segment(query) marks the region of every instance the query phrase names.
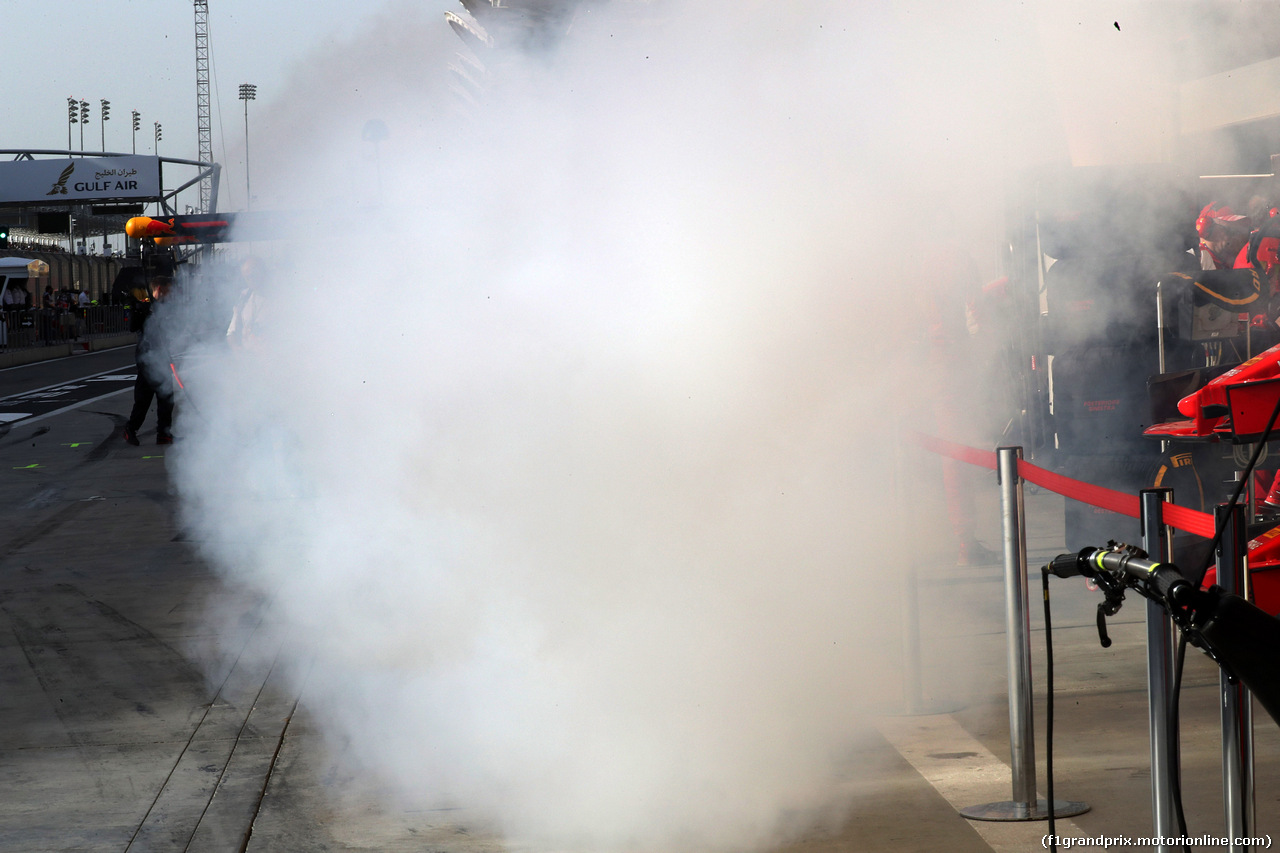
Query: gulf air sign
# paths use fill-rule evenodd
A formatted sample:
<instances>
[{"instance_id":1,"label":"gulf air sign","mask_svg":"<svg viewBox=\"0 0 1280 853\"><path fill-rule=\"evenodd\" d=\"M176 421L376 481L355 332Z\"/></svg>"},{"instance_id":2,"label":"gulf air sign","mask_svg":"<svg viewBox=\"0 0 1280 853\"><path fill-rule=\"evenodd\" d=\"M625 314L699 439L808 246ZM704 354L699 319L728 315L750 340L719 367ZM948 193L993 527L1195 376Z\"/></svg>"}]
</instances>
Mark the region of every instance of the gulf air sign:
<instances>
[{"instance_id":1,"label":"gulf air sign","mask_svg":"<svg viewBox=\"0 0 1280 853\"><path fill-rule=\"evenodd\" d=\"M111 157L0 161L0 204L56 204L60 202L96 202L154 199L161 195L160 159L153 156L121 156Z\"/></svg>"}]
</instances>

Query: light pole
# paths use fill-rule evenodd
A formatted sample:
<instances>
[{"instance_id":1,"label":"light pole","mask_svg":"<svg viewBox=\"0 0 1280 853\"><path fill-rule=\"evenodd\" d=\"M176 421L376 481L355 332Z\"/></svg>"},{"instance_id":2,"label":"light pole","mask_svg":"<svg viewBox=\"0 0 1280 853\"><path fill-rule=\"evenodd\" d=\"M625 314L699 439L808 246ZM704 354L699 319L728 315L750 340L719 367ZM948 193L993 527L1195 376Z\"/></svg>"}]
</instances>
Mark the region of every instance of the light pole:
<instances>
[{"instance_id":1,"label":"light pole","mask_svg":"<svg viewBox=\"0 0 1280 853\"><path fill-rule=\"evenodd\" d=\"M136 155L136 136L137 132L140 128L140 113L136 110L131 110L132 120L132 153Z\"/></svg>"},{"instance_id":2,"label":"light pole","mask_svg":"<svg viewBox=\"0 0 1280 853\"><path fill-rule=\"evenodd\" d=\"M72 151L72 124L78 124L79 105L76 98L72 97L68 97L68 152Z\"/></svg>"},{"instance_id":3,"label":"light pole","mask_svg":"<svg viewBox=\"0 0 1280 853\"><path fill-rule=\"evenodd\" d=\"M101 119L100 124L101 134L102 150L105 154L105 121L109 120L110 101L101 98Z\"/></svg>"},{"instance_id":4,"label":"light pole","mask_svg":"<svg viewBox=\"0 0 1280 853\"><path fill-rule=\"evenodd\" d=\"M245 154L246 204L246 211L251 209L249 153L249 137L247 111L249 101L256 99L256 84L241 83L239 87L239 99L244 102L245 142L246 147Z\"/></svg>"},{"instance_id":5,"label":"light pole","mask_svg":"<svg viewBox=\"0 0 1280 853\"><path fill-rule=\"evenodd\" d=\"M154 153L158 156L158 144L162 137L162 129L161 125L158 121L154 123Z\"/></svg>"},{"instance_id":6,"label":"light pole","mask_svg":"<svg viewBox=\"0 0 1280 853\"><path fill-rule=\"evenodd\" d=\"M89 118L89 105L88 101L83 99L79 101L80 115L80 138L82 155L84 152L84 129L88 122Z\"/></svg>"}]
</instances>

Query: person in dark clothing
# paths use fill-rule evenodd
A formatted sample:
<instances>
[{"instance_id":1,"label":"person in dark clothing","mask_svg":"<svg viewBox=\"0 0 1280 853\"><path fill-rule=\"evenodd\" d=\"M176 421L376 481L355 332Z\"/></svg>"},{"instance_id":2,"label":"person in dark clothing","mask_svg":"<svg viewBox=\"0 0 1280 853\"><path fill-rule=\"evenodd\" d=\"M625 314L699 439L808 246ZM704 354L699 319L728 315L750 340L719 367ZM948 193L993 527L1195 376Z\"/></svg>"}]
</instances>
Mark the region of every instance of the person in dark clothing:
<instances>
[{"instance_id":1,"label":"person in dark clothing","mask_svg":"<svg viewBox=\"0 0 1280 853\"><path fill-rule=\"evenodd\" d=\"M140 445L138 434L154 398L157 405L157 444L172 444L173 438L171 430L174 410L174 396L173 381L169 373L159 368L157 362L166 360L159 357L158 335L148 322L156 305L164 300L171 288L171 280L165 276L156 276L150 282L150 298L136 299L131 313L131 330L139 334L135 357L137 373L134 389L134 406L123 430L123 437L131 445Z\"/></svg>"}]
</instances>

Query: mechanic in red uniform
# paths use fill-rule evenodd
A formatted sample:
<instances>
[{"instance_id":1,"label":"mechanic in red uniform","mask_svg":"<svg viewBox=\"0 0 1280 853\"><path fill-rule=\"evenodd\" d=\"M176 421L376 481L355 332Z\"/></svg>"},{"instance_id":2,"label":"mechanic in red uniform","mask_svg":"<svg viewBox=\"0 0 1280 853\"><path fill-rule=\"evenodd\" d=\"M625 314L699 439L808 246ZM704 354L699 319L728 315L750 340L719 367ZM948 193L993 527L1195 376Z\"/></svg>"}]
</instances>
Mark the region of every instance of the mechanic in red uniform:
<instances>
[{"instance_id":1,"label":"mechanic in red uniform","mask_svg":"<svg viewBox=\"0 0 1280 853\"><path fill-rule=\"evenodd\" d=\"M1249 217L1235 213L1228 205L1215 209L1212 201L1202 209L1196 221L1202 270L1231 269L1241 250L1247 248L1251 227Z\"/></svg>"}]
</instances>

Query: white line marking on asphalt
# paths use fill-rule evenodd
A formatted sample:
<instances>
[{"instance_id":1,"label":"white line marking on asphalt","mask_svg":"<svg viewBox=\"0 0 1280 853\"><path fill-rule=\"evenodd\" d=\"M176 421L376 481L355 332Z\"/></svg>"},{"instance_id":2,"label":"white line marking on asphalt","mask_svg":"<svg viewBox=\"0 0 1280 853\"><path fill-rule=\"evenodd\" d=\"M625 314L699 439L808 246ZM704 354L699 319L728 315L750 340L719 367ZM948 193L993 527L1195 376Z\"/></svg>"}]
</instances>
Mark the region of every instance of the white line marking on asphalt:
<instances>
[{"instance_id":1,"label":"white line marking on asphalt","mask_svg":"<svg viewBox=\"0 0 1280 853\"><path fill-rule=\"evenodd\" d=\"M0 401L21 397L26 394L35 393L62 387L79 382L112 379L124 380L127 376L128 381L132 381L135 377L135 373L121 373L121 367L110 370L61 382L0 398ZM17 367L28 367L32 365L21 365ZM4 368L7 370L16 368Z\"/></svg>"},{"instance_id":2,"label":"white line marking on asphalt","mask_svg":"<svg viewBox=\"0 0 1280 853\"><path fill-rule=\"evenodd\" d=\"M25 426L81 407L125 393L132 393L133 387L127 387L82 401L33 417L26 418L16 422Z\"/></svg>"}]
</instances>

